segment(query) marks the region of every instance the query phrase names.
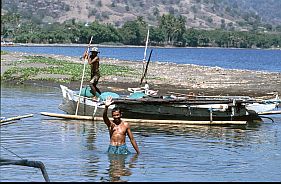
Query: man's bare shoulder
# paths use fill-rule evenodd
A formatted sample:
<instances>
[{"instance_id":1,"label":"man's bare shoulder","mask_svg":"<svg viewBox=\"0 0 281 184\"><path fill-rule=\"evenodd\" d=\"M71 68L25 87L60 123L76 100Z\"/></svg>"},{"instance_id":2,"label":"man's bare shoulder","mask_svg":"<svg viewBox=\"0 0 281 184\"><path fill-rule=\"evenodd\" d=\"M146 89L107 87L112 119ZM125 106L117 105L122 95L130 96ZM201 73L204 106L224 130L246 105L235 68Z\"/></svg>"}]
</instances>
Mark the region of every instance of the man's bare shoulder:
<instances>
[{"instance_id":1,"label":"man's bare shoulder","mask_svg":"<svg viewBox=\"0 0 281 184\"><path fill-rule=\"evenodd\" d=\"M123 125L127 128L130 127L130 126L129 122L123 121L122 120Z\"/></svg>"},{"instance_id":2,"label":"man's bare shoulder","mask_svg":"<svg viewBox=\"0 0 281 184\"><path fill-rule=\"evenodd\" d=\"M113 128L115 125L115 123L111 120L109 120L109 127Z\"/></svg>"}]
</instances>

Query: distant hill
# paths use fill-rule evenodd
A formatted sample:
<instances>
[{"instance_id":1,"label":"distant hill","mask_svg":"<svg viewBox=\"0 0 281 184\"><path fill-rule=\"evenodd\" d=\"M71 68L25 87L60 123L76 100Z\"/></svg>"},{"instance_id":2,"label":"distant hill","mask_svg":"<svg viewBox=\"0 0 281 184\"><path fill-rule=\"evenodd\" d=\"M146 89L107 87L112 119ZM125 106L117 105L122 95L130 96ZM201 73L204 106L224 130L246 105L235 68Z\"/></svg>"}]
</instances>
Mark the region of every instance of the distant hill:
<instances>
[{"instance_id":1,"label":"distant hill","mask_svg":"<svg viewBox=\"0 0 281 184\"><path fill-rule=\"evenodd\" d=\"M9 12L19 13L23 19L39 23L46 23L63 22L67 20L74 19L87 23L92 22L96 20L101 23L109 23L117 27L122 26L127 21L134 20L139 16L143 16L145 21L151 25L157 25L159 17L164 14L182 15L185 16L187 21L186 26L188 28L192 27L206 29L221 28L239 30L248 30L255 26L266 25L270 25L274 26L281 25L281 0L1 0L1 4L2 14Z\"/></svg>"}]
</instances>

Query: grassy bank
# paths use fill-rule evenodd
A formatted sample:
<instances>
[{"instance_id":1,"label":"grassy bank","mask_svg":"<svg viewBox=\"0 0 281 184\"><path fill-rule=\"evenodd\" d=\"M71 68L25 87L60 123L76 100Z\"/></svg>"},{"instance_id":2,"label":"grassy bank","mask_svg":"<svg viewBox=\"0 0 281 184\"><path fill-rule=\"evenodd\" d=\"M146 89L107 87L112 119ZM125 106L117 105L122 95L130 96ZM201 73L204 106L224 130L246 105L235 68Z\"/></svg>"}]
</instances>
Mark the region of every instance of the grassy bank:
<instances>
[{"instance_id":1,"label":"grassy bank","mask_svg":"<svg viewBox=\"0 0 281 184\"><path fill-rule=\"evenodd\" d=\"M72 81L80 81L82 76L83 66L82 60L81 63L68 62L70 61L55 59L50 57L38 56L24 56L20 59L15 61L8 64L9 66L1 75L1 80L8 81L12 81L16 80L22 82L29 80L44 80L57 82L68 83ZM100 71L102 76L108 76L113 75L133 77L137 75L137 71L131 67L127 66L118 66L104 63L100 63ZM85 80L90 80L90 68L87 63L85 70ZM1 52L1 56L7 54L7 52ZM1 61L2 64L2 58Z\"/></svg>"}]
</instances>

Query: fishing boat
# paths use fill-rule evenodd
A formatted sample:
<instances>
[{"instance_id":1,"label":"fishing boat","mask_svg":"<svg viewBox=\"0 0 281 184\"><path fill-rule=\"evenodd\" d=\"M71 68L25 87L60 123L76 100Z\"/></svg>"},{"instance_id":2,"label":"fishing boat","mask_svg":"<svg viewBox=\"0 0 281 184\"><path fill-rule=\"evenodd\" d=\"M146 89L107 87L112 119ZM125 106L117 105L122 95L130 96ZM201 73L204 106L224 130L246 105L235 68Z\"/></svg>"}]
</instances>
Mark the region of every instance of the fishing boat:
<instances>
[{"instance_id":1,"label":"fishing boat","mask_svg":"<svg viewBox=\"0 0 281 184\"><path fill-rule=\"evenodd\" d=\"M62 110L68 114L75 114L78 101L80 99L77 114L83 116L101 116L104 108L104 102L107 96L113 96L114 104L110 108L117 106L121 109L124 118L145 119L166 120L207 121L211 121L230 120L228 121L259 119L258 114L254 111L249 112L246 108L246 104L256 102L252 98L244 96L197 96L179 97L174 95L156 96L148 95L142 92L129 93L128 95L121 95L111 92L105 92L100 95L99 98L91 98L84 96L79 96L79 91L74 91L65 86L60 85L63 96L63 100L59 107L60 110Z\"/></svg>"}]
</instances>

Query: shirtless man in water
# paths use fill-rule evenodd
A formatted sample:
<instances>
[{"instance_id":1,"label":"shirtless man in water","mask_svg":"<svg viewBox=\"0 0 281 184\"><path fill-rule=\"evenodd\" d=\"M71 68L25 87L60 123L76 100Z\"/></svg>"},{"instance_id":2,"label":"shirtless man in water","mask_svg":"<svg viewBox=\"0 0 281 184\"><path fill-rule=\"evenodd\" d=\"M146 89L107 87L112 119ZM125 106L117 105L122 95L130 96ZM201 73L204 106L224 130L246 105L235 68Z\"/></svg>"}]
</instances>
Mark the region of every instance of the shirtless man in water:
<instances>
[{"instance_id":1,"label":"shirtless man in water","mask_svg":"<svg viewBox=\"0 0 281 184\"><path fill-rule=\"evenodd\" d=\"M108 153L113 154L129 154L130 152L127 147L125 140L126 138L126 134L128 135L132 145L137 153L138 155L140 152L138 146L135 140L131 131L129 123L125 122L121 120L121 113L120 109L116 108L112 108L112 113L113 121L109 120L108 116L107 115L108 108L113 102L112 97L107 97L106 101L105 102L105 108L103 114L103 119L109 130L110 136L110 144L108 149Z\"/></svg>"}]
</instances>

